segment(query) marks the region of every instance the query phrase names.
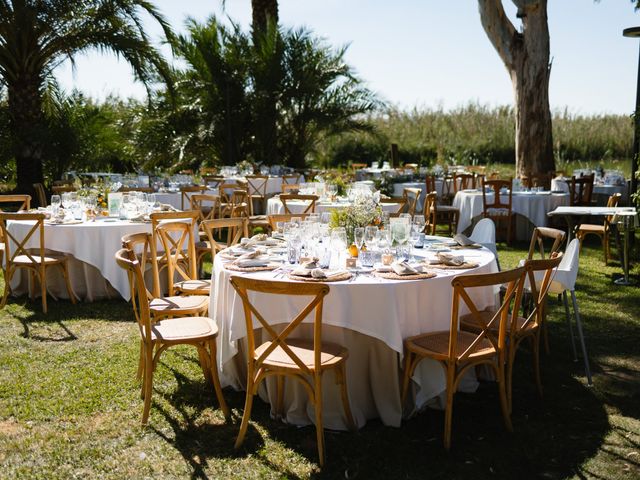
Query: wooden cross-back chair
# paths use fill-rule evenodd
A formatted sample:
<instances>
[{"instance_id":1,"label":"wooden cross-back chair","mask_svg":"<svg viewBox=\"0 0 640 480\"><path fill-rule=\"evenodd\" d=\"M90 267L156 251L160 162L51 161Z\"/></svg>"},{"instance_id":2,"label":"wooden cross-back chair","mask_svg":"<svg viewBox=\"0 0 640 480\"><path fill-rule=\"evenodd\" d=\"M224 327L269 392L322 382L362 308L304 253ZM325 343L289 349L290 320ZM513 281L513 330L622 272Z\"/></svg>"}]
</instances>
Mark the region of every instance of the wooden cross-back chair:
<instances>
[{"instance_id":1,"label":"wooden cross-back chair","mask_svg":"<svg viewBox=\"0 0 640 480\"><path fill-rule=\"evenodd\" d=\"M132 192L153 193L154 189L152 187L146 186L148 187L140 186L132 186L130 187L124 186L119 189L119 192L126 193Z\"/></svg>"},{"instance_id":2,"label":"wooden cross-back chair","mask_svg":"<svg viewBox=\"0 0 640 480\"><path fill-rule=\"evenodd\" d=\"M319 198L317 195L286 194L285 194L281 194L279 197L283 205L285 214L289 214L296 213L291 211L289 207L288 202L310 202L305 207L300 213L315 213L316 203Z\"/></svg>"},{"instance_id":3,"label":"wooden cross-back chair","mask_svg":"<svg viewBox=\"0 0 640 480\"><path fill-rule=\"evenodd\" d=\"M434 190L425 196L425 202L423 206L423 214L425 222L424 233L428 235L435 235L436 231L437 223L437 194Z\"/></svg>"},{"instance_id":4,"label":"wooden cross-back chair","mask_svg":"<svg viewBox=\"0 0 640 480\"><path fill-rule=\"evenodd\" d=\"M76 298L71 285L68 270L68 257L45 252L44 221L46 215L39 213L0 213L0 229L4 242L4 292L0 308L4 308L11 292L11 280L18 269L25 269L29 271L31 282L30 296L33 300L36 279L40 282L43 313L47 314L47 281L46 274L48 268L56 266L61 269L69 297L72 303L76 304ZM34 223L24 237L19 238L10 232L7 225L7 221L28 221ZM38 246L29 248L30 241Z\"/></svg>"},{"instance_id":5,"label":"wooden cross-back chair","mask_svg":"<svg viewBox=\"0 0 640 480\"><path fill-rule=\"evenodd\" d=\"M192 195L197 194L204 194L208 188L206 186L198 185L196 186L185 186L180 188L181 196L181 209L184 210L189 207L191 203L191 199Z\"/></svg>"},{"instance_id":6,"label":"wooden cross-back chair","mask_svg":"<svg viewBox=\"0 0 640 480\"><path fill-rule=\"evenodd\" d=\"M381 205L386 204L395 206L394 210L390 211L387 209L382 209L389 212L390 217L396 217L400 215L404 210L406 206L407 202L407 198L380 198L379 202Z\"/></svg>"},{"instance_id":7,"label":"wooden cross-back chair","mask_svg":"<svg viewBox=\"0 0 640 480\"><path fill-rule=\"evenodd\" d=\"M242 194L239 191L246 191L246 184L238 182L225 182L218 187L218 192L220 199L220 217L229 216L234 216L233 212L240 202Z\"/></svg>"},{"instance_id":8,"label":"wooden cross-back chair","mask_svg":"<svg viewBox=\"0 0 640 480\"><path fill-rule=\"evenodd\" d=\"M427 174L425 177L425 184L426 190L424 190L428 193L433 192L437 192L436 181L436 176Z\"/></svg>"},{"instance_id":9,"label":"wooden cross-back chair","mask_svg":"<svg viewBox=\"0 0 640 480\"><path fill-rule=\"evenodd\" d=\"M248 219L245 217L237 217L233 218L221 218L202 221L201 225L208 238L209 253L211 253L213 262L217 253L222 250L229 247L240 243L241 237L248 237ZM226 236L222 231L226 229Z\"/></svg>"},{"instance_id":10,"label":"wooden cross-back chair","mask_svg":"<svg viewBox=\"0 0 640 480\"><path fill-rule=\"evenodd\" d=\"M210 280L200 280L198 277L197 258L195 244L196 224L197 212L190 211L191 216L177 219L172 221L165 218L164 221L155 223L153 230L154 234L160 241L163 248L166 265L168 284L168 293L171 297L175 293L187 295L198 295L207 296L210 291L211 284ZM154 245L152 243L152 252Z\"/></svg>"},{"instance_id":11,"label":"wooden cross-back chair","mask_svg":"<svg viewBox=\"0 0 640 480\"><path fill-rule=\"evenodd\" d=\"M225 179L223 176L213 175L205 175L201 178L203 178L203 183L207 188L208 189L214 189L218 188L221 184L225 183Z\"/></svg>"},{"instance_id":12,"label":"wooden cross-back chair","mask_svg":"<svg viewBox=\"0 0 640 480\"><path fill-rule=\"evenodd\" d=\"M356 170L361 169L367 168L367 164L365 163L352 163L351 165L351 169L355 172Z\"/></svg>"},{"instance_id":13,"label":"wooden cross-back chair","mask_svg":"<svg viewBox=\"0 0 640 480\"><path fill-rule=\"evenodd\" d=\"M209 297L204 295L200 296L193 295L187 296L162 296L161 290L157 250L151 247L153 237L151 233L141 232L122 236L122 246L135 254L144 277L151 269L151 289L145 284L150 313L154 319L160 319L166 317L176 317L206 315L208 310ZM133 283L130 283L132 299L134 294Z\"/></svg>"},{"instance_id":14,"label":"wooden cross-back chair","mask_svg":"<svg viewBox=\"0 0 640 480\"><path fill-rule=\"evenodd\" d=\"M527 280L522 286L524 295L525 285L529 285L533 304L531 309L521 315L511 316L510 321L507 325L506 332L507 342L505 384L510 413L512 410L512 391L513 367L517 350L521 342L526 339L530 340L531 344L534 378L539 394L543 394L539 362L540 340L543 323L546 298L557 268L562 258L562 252L555 252L547 259L526 260L523 266ZM474 332L480 332L496 312L492 309L485 309L477 315L469 314L462 316L460 320L460 327L464 330ZM489 333L497 340L498 328L492 328Z\"/></svg>"},{"instance_id":15,"label":"wooden cross-back chair","mask_svg":"<svg viewBox=\"0 0 640 480\"><path fill-rule=\"evenodd\" d=\"M133 251L124 248L115 253L115 259L118 265L127 271L133 294L131 301L139 329L141 344L139 371L141 368L143 407L142 424L146 425L149 417L153 387L153 375L161 355L167 348L178 345L191 345L197 348L201 367L207 382L212 383L219 405L227 420L230 419L231 413L225 401L219 379L216 363L216 340L218 329L214 321L204 316L190 316L177 319L166 319L160 320L152 319L148 301L148 292L144 283L143 274L140 264Z\"/></svg>"},{"instance_id":16,"label":"wooden cross-back chair","mask_svg":"<svg viewBox=\"0 0 640 480\"><path fill-rule=\"evenodd\" d=\"M244 178L247 180L247 187L250 201L252 202L252 211L254 210L253 206L253 202L256 201L260 204L260 212L264 211L267 192L266 193L269 177L268 175L260 175L257 174L253 175L248 175Z\"/></svg>"},{"instance_id":17,"label":"wooden cross-back chair","mask_svg":"<svg viewBox=\"0 0 640 480\"><path fill-rule=\"evenodd\" d=\"M482 185L483 211L484 218L492 218L498 230L502 224L506 223L506 227L502 227L504 232L506 229L506 240L509 245L512 240L514 216L512 210L512 179L507 180L484 180ZM506 202L502 202L501 189L508 189ZM493 201L489 201L486 187L489 187L493 193Z\"/></svg>"},{"instance_id":18,"label":"wooden cross-back chair","mask_svg":"<svg viewBox=\"0 0 640 480\"><path fill-rule=\"evenodd\" d=\"M284 184L284 182L281 186L281 191L283 194L290 193L298 193L300 189L300 185L298 184Z\"/></svg>"},{"instance_id":19,"label":"wooden cross-back chair","mask_svg":"<svg viewBox=\"0 0 640 480\"><path fill-rule=\"evenodd\" d=\"M300 183L301 176L298 172L294 174L290 174L284 175L282 177L282 184L285 185L285 184L292 185L296 185Z\"/></svg>"},{"instance_id":20,"label":"wooden cross-back chair","mask_svg":"<svg viewBox=\"0 0 640 480\"><path fill-rule=\"evenodd\" d=\"M535 227L532 236L528 252L527 259L532 260L537 250L541 259L545 259L545 248L544 241L553 242L547 254L548 257L559 251L564 241L566 235L564 231L547 227Z\"/></svg>"},{"instance_id":21,"label":"wooden cross-back chair","mask_svg":"<svg viewBox=\"0 0 640 480\"><path fill-rule=\"evenodd\" d=\"M197 221L200 222L216 218L219 213L220 207L220 199L219 195L207 194L193 194L190 199L190 210L198 212L198 216Z\"/></svg>"},{"instance_id":22,"label":"wooden cross-back chair","mask_svg":"<svg viewBox=\"0 0 640 480\"><path fill-rule=\"evenodd\" d=\"M349 350L339 345L322 341L322 318L324 297L329 293L329 287L324 284L298 283L267 281L232 275L230 282L242 300L245 316L247 335L247 372L246 401L240 430L235 443L236 449L243 443L251 413L253 399L262 380L270 376L276 376L277 402L275 409L276 415L283 415L284 378L289 377L301 382L307 392L315 410L315 420L319 461L320 465L324 465L324 443L322 391L322 375L328 369L334 370L337 384L341 386L341 394L347 422L351 429L355 429L355 423L352 416L346 386L345 365ZM249 299L249 292L255 292L278 296L302 296L313 298L279 333ZM303 321L309 314L313 314L313 339L291 339ZM254 333L254 320L273 339L256 347ZM277 318L279 324L285 319Z\"/></svg>"},{"instance_id":23,"label":"wooden cross-back chair","mask_svg":"<svg viewBox=\"0 0 640 480\"><path fill-rule=\"evenodd\" d=\"M30 208L31 202L31 195L15 194L9 194L7 195L0 195L0 212L5 211L7 204L11 204L12 210L23 211L27 212Z\"/></svg>"},{"instance_id":24,"label":"wooden cross-back chair","mask_svg":"<svg viewBox=\"0 0 640 480\"><path fill-rule=\"evenodd\" d=\"M576 230L576 237L579 241L581 250L583 239L589 234L598 236L602 243L605 265L608 265L608 260L610 257L610 226L613 216L605 216L603 224L595 224L581 223ZM621 198L621 193L615 193L608 198L607 207L611 208L617 206Z\"/></svg>"},{"instance_id":25,"label":"wooden cross-back chair","mask_svg":"<svg viewBox=\"0 0 640 480\"><path fill-rule=\"evenodd\" d=\"M443 204L451 204L457 190L455 186L454 176L451 174L446 174L443 178L443 182L441 200Z\"/></svg>"},{"instance_id":26,"label":"wooden cross-back chair","mask_svg":"<svg viewBox=\"0 0 640 480\"><path fill-rule=\"evenodd\" d=\"M415 214L417 210L418 205L422 191L422 189L418 188L403 188L403 197L406 201L406 213L410 214L412 218Z\"/></svg>"},{"instance_id":27,"label":"wooden cross-back chair","mask_svg":"<svg viewBox=\"0 0 640 480\"><path fill-rule=\"evenodd\" d=\"M205 176L211 176L216 175L219 171L218 167L201 167L200 170L200 175Z\"/></svg>"},{"instance_id":28,"label":"wooden cross-back chair","mask_svg":"<svg viewBox=\"0 0 640 480\"><path fill-rule=\"evenodd\" d=\"M593 172L592 174L579 177L572 176L569 182L570 206L591 206L594 178Z\"/></svg>"},{"instance_id":29,"label":"wooden cross-back chair","mask_svg":"<svg viewBox=\"0 0 640 480\"><path fill-rule=\"evenodd\" d=\"M493 369L499 388L500 403L504 422L507 430L512 431L505 381L505 349L507 325L518 315L525 273L524 266L513 270L495 273L464 275L457 276L452 280L453 294L450 327L448 331L427 333L411 337L405 340L405 363L402 386L402 406L408 392L410 380L418 364L422 359L427 358L438 361L444 369L446 380L446 395L444 437L444 447L449 451L451 444L452 412L453 398L460 381L468 370L484 363ZM484 319L469 294L468 289L494 287L507 284L507 289L500 306L489 319ZM461 303L470 311L480 328L480 332L470 332L458 329ZM497 335L492 333L497 328Z\"/></svg>"}]
</instances>

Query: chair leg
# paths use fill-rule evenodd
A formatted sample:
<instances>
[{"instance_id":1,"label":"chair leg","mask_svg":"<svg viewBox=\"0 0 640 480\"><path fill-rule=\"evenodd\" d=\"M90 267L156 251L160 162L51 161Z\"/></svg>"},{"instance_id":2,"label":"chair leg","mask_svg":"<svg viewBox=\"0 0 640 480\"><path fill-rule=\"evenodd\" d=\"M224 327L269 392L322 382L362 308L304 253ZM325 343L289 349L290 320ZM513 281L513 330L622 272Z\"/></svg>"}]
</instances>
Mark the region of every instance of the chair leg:
<instances>
[{"instance_id":1,"label":"chair leg","mask_svg":"<svg viewBox=\"0 0 640 480\"><path fill-rule=\"evenodd\" d=\"M586 347L585 343L580 315L574 289L571 292L574 313L576 321L577 329L582 351L583 358L585 367L585 371L588 381L588 385L592 385L592 379Z\"/></svg>"},{"instance_id":2,"label":"chair leg","mask_svg":"<svg viewBox=\"0 0 640 480\"><path fill-rule=\"evenodd\" d=\"M145 364L143 392L144 402L142 424L146 426L149 417L151 402L153 378L153 364L152 349L147 347L145 354Z\"/></svg>"},{"instance_id":3,"label":"chair leg","mask_svg":"<svg viewBox=\"0 0 640 480\"><path fill-rule=\"evenodd\" d=\"M0 308L4 308L6 305L10 291L10 284L13 274L13 273L12 269L8 268L7 268L4 273L4 288L3 297L0 306Z\"/></svg>"},{"instance_id":4,"label":"chair leg","mask_svg":"<svg viewBox=\"0 0 640 480\"><path fill-rule=\"evenodd\" d=\"M340 384L342 401L349 430L356 431L357 427L350 406L346 382L346 374L345 365L346 364L342 363L341 367L335 370L336 377L336 381Z\"/></svg>"},{"instance_id":5,"label":"chair leg","mask_svg":"<svg viewBox=\"0 0 640 480\"><path fill-rule=\"evenodd\" d=\"M403 376L401 396L401 408L403 408L405 403L408 391L410 379L413 373L412 370L412 360L413 354L407 351L405 354L405 363L403 371Z\"/></svg>"},{"instance_id":6,"label":"chair leg","mask_svg":"<svg viewBox=\"0 0 640 480\"><path fill-rule=\"evenodd\" d=\"M142 378L144 366L144 344L142 340L140 340L140 345L139 360L138 367L136 375L136 380L139 380L138 381Z\"/></svg>"},{"instance_id":7,"label":"chair leg","mask_svg":"<svg viewBox=\"0 0 640 480\"><path fill-rule=\"evenodd\" d=\"M276 398L275 411L275 415L277 419L282 419L284 411L284 376L280 375L276 375Z\"/></svg>"},{"instance_id":8,"label":"chair leg","mask_svg":"<svg viewBox=\"0 0 640 480\"><path fill-rule=\"evenodd\" d=\"M73 290L70 280L70 278L68 270L68 266L65 262L64 264L61 264L62 271L69 297L72 303L72 304L76 304L76 296Z\"/></svg>"},{"instance_id":9,"label":"chair leg","mask_svg":"<svg viewBox=\"0 0 640 480\"><path fill-rule=\"evenodd\" d=\"M322 378L320 374L316 373L314 395L315 422L319 463L321 467L324 466L325 460L325 444L324 440L323 417L322 406L323 408L322 393Z\"/></svg>"},{"instance_id":10,"label":"chair leg","mask_svg":"<svg viewBox=\"0 0 640 480\"><path fill-rule=\"evenodd\" d=\"M566 321L568 326L570 337L573 356L573 360L577 362L577 353L576 349L572 323L571 322L571 317L569 307L568 298L565 290L562 295L563 297L563 304L564 302Z\"/></svg>"},{"instance_id":11,"label":"chair leg","mask_svg":"<svg viewBox=\"0 0 640 480\"><path fill-rule=\"evenodd\" d=\"M512 411L513 396L512 389L513 373L513 369L515 358L515 354L517 346L511 343L508 348L507 355L507 361L504 379L506 394L508 412L511 413Z\"/></svg>"},{"instance_id":12,"label":"chair leg","mask_svg":"<svg viewBox=\"0 0 640 480\"><path fill-rule=\"evenodd\" d=\"M250 418L254 394L254 382L253 373L250 369L248 381L246 389L246 393L245 404L243 415L239 432L234 445L234 448L237 449L241 446L244 440L248 427L248 423Z\"/></svg>"},{"instance_id":13,"label":"chair leg","mask_svg":"<svg viewBox=\"0 0 640 480\"><path fill-rule=\"evenodd\" d=\"M532 349L532 357L533 365L534 377L539 395L541 398L543 395L543 389L541 380L540 365L540 331L537 334L531 337Z\"/></svg>"},{"instance_id":14,"label":"chair leg","mask_svg":"<svg viewBox=\"0 0 640 480\"><path fill-rule=\"evenodd\" d=\"M499 365L498 370L498 383L500 402L501 410L505 426L506 430L512 433L513 429L510 413L510 407L508 403L505 381L505 376L504 365Z\"/></svg>"},{"instance_id":15,"label":"chair leg","mask_svg":"<svg viewBox=\"0 0 640 480\"><path fill-rule=\"evenodd\" d=\"M605 265L608 265L609 251L610 245L609 240L609 236L608 231L605 230L602 240L604 255L604 259Z\"/></svg>"},{"instance_id":16,"label":"chair leg","mask_svg":"<svg viewBox=\"0 0 640 480\"><path fill-rule=\"evenodd\" d=\"M216 347L215 338L209 341L210 367L210 375L218 402L221 409L222 410L226 420L229 421L231 417L231 412L225 400L220 383L216 360Z\"/></svg>"},{"instance_id":17,"label":"chair leg","mask_svg":"<svg viewBox=\"0 0 640 480\"><path fill-rule=\"evenodd\" d=\"M445 450L449 451L451 444L452 414L454 392L453 390L455 371L454 372L455 366L453 367L449 367L447 371L446 399L445 412L445 418L443 440ZM504 387L503 379L500 379L503 386Z\"/></svg>"},{"instance_id":18,"label":"chair leg","mask_svg":"<svg viewBox=\"0 0 640 480\"><path fill-rule=\"evenodd\" d=\"M39 275L38 273L40 284L41 289L42 303L43 313L47 313L48 310L47 305L47 300L46 277L46 270L43 266L43 268L39 270Z\"/></svg>"}]
</instances>

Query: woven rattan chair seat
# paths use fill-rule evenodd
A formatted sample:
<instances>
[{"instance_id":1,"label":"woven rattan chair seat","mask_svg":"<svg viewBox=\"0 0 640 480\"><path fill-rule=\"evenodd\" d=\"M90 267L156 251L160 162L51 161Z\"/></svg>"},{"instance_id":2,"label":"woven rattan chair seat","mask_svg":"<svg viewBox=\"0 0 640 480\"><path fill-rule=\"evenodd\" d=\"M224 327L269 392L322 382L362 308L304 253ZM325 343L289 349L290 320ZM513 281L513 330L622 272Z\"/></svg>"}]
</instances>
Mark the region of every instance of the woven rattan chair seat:
<instances>
[{"instance_id":1,"label":"woven rattan chair seat","mask_svg":"<svg viewBox=\"0 0 640 480\"><path fill-rule=\"evenodd\" d=\"M330 368L343 361L348 357L348 350L336 344L323 342L322 346L321 359L322 368ZM313 371L314 359L313 340L298 340L292 339L287 341L287 344L309 369ZM289 368L297 370L300 368L285 352L281 347L276 347L268 356L264 363L266 365L277 368ZM271 345L271 342L265 342L256 349L255 354L255 358L259 358L262 353Z\"/></svg>"},{"instance_id":2,"label":"woven rattan chair seat","mask_svg":"<svg viewBox=\"0 0 640 480\"><path fill-rule=\"evenodd\" d=\"M189 296L173 296L161 298L154 298L149 305L150 310L155 313L167 313L171 311L197 311L208 306L209 300L209 296L199 295L193 295Z\"/></svg>"},{"instance_id":3,"label":"woven rattan chair seat","mask_svg":"<svg viewBox=\"0 0 640 480\"><path fill-rule=\"evenodd\" d=\"M427 353L430 356L441 356L445 359L448 355L449 347L449 331L444 331L425 334L411 338L406 341L407 348L414 352L423 354ZM497 352L490 341L486 339L482 339L476 346L473 352L469 355L469 359L476 359L482 356L489 356L493 355ZM458 334L456 348L456 357L461 356L477 337L477 335L469 332L461 331Z\"/></svg>"},{"instance_id":4,"label":"woven rattan chair seat","mask_svg":"<svg viewBox=\"0 0 640 480\"><path fill-rule=\"evenodd\" d=\"M218 329L214 321L206 317L183 317L175 319L166 319L156 322L151 328L153 340L159 339L166 342L177 341L182 341L188 339L194 340L198 338L205 338L218 334Z\"/></svg>"}]
</instances>

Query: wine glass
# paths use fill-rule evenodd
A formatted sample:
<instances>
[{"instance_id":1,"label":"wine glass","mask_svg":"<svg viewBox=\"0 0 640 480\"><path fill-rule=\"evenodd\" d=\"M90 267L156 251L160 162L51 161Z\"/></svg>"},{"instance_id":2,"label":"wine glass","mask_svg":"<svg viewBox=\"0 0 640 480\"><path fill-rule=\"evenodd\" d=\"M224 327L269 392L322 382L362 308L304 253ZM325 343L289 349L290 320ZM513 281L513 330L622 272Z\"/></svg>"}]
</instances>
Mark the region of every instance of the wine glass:
<instances>
[{"instance_id":1,"label":"wine glass","mask_svg":"<svg viewBox=\"0 0 640 480\"><path fill-rule=\"evenodd\" d=\"M51 203L52 217L55 218L58 214L61 204L61 199L60 195L52 195L51 198Z\"/></svg>"},{"instance_id":2,"label":"wine glass","mask_svg":"<svg viewBox=\"0 0 640 480\"><path fill-rule=\"evenodd\" d=\"M367 226L365 229L365 244L368 250L375 250L377 246L378 240L378 228L374 226Z\"/></svg>"},{"instance_id":3,"label":"wine glass","mask_svg":"<svg viewBox=\"0 0 640 480\"><path fill-rule=\"evenodd\" d=\"M332 264L335 258L335 265L339 267L340 259L343 258L347 247L347 237L345 228L341 227L336 227L331 232L331 242L332 250L336 252L336 256L332 255Z\"/></svg>"},{"instance_id":4,"label":"wine glass","mask_svg":"<svg viewBox=\"0 0 640 480\"><path fill-rule=\"evenodd\" d=\"M355 227L354 230L354 243L358 251L359 252L360 252L364 243L365 235L365 228L363 227Z\"/></svg>"}]
</instances>

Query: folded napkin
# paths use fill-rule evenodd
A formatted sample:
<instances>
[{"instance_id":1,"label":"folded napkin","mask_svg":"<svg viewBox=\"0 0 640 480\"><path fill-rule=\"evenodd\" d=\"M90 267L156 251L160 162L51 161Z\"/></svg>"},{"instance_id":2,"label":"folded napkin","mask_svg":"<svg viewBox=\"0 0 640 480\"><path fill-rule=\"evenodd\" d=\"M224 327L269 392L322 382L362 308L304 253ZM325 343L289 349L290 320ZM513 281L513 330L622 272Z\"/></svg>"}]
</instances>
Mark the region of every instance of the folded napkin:
<instances>
[{"instance_id":1,"label":"folded napkin","mask_svg":"<svg viewBox=\"0 0 640 480\"><path fill-rule=\"evenodd\" d=\"M394 262L390 265L393 272L400 276L409 275L414 275L422 272L422 268L418 266L411 266L408 262L405 261L401 262Z\"/></svg>"},{"instance_id":2,"label":"folded napkin","mask_svg":"<svg viewBox=\"0 0 640 480\"><path fill-rule=\"evenodd\" d=\"M262 242L266 241L268 239L268 235L266 234L257 234L253 236L243 245L248 246L255 245Z\"/></svg>"},{"instance_id":3,"label":"folded napkin","mask_svg":"<svg viewBox=\"0 0 640 480\"><path fill-rule=\"evenodd\" d=\"M312 259L301 264L296 268L292 272L293 275L300 276L313 276L313 270L320 270L317 259ZM316 278L322 278L320 277L313 277ZM318 275L318 273L315 274Z\"/></svg>"},{"instance_id":4,"label":"folded napkin","mask_svg":"<svg viewBox=\"0 0 640 480\"><path fill-rule=\"evenodd\" d=\"M248 258L244 259L240 258L232 262L233 265L243 268L254 267L262 267L267 266L270 262L270 257L259 257L257 258Z\"/></svg>"},{"instance_id":5,"label":"folded napkin","mask_svg":"<svg viewBox=\"0 0 640 480\"><path fill-rule=\"evenodd\" d=\"M161 209L161 211L180 211L174 207L170 204L164 204L164 203L160 205Z\"/></svg>"},{"instance_id":6,"label":"folded napkin","mask_svg":"<svg viewBox=\"0 0 640 480\"><path fill-rule=\"evenodd\" d=\"M437 253L437 258L438 262L437 263L449 266L459 266L464 264L464 256L460 255L458 256L440 252L441 253Z\"/></svg>"},{"instance_id":7,"label":"folded napkin","mask_svg":"<svg viewBox=\"0 0 640 480\"><path fill-rule=\"evenodd\" d=\"M243 267L250 266L259 266L257 265L247 265L253 261L261 261L266 265L267 260L262 259L262 260L257 259L264 253L258 250L254 250L256 251L251 251L247 253L241 254L237 259L233 261L233 264L239 266Z\"/></svg>"},{"instance_id":8,"label":"folded napkin","mask_svg":"<svg viewBox=\"0 0 640 480\"><path fill-rule=\"evenodd\" d=\"M346 270L327 271L320 268L316 268L312 270L311 271L311 276L312 278L321 279L326 279L334 277L346 273Z\"/></svg>"},{"instance_id":9,"label":"folded napkin","mask_svg":"<svg viewBox=\"0 0 640 480\"><path fill-rule=\"evenodd\" d=\"M453 237L453 239L457 244L461 246L466 246L473 245L476 243L475 242L463 234L459 233Z\"/></svg>"}]
</instances>

